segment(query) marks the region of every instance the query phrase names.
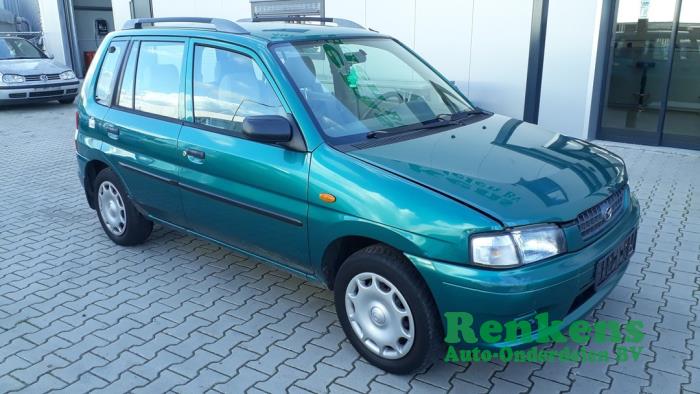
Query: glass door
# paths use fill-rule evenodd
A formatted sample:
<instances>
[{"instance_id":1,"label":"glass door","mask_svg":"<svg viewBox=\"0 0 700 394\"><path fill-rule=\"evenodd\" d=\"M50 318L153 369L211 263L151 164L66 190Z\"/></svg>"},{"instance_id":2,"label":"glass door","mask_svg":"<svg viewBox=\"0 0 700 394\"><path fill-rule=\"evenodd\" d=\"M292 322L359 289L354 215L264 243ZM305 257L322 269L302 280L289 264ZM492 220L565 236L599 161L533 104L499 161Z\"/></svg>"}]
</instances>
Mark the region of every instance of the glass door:
<instances>
[{"instance_id":1,"label":"glass door","mask_svg":"<svg viewBox=\"0 0 700 394\"><path fill-rule=\"evenodd\" d=\"M695 149L700 149L700 1L694 0L683 0L681 7L673 57L669 91L665 120L663 124L662 137L662 144Z\"/></svg>"},{"instance_id":2,"label":"glass door","mask_svg":"<svg viewBox=\"0 0 700 394\"><path fill-rule=\"evenodd\" d=\"M603 101L599 138L635 143L700 148L700 42L700 0L618 0L615 27L611 44L607 88Z\"/></svg>"}]
</instances>

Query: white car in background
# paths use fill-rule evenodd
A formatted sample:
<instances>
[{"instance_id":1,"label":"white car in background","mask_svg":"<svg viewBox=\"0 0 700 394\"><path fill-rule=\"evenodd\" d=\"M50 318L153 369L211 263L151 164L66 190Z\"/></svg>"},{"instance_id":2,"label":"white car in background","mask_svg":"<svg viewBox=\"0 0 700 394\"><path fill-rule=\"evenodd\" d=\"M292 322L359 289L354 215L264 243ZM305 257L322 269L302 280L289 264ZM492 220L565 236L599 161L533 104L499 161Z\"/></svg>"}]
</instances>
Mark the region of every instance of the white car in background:
<instances>
[{"instance_id":1,"label":"white car in background","mask_svg":"<svg viewBox=\"0 0 700 394\"><path fill-rule=\"evenodd\" d=\"M31 102L56 100L63 104L69 104L73 102L79 91L80 82L73 71L69 68L55 61L26 39L15 37L0 37L0 105Z\"/></svg>"}]
</instances>

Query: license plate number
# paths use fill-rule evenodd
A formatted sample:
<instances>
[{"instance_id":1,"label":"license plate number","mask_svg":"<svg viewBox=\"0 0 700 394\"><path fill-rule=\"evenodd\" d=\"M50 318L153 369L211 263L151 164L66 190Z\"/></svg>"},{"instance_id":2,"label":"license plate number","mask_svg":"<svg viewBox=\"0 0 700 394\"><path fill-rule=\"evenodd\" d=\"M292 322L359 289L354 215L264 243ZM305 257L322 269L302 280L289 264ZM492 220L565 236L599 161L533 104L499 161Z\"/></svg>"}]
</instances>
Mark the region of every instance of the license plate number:
<instances>
[{"instance_id":1,"label":"license plate number","mask_svg":"<svg viewBox=\"0 0 700 394\"><path fill-rule=\"evenodd\" d=\"M635 230L611 252L596 263L595 270L595 287L598 287L605 283L610 276L617 271L628 262L634 252L636 243L637 231Z\"/></svg>"}]
</instances>

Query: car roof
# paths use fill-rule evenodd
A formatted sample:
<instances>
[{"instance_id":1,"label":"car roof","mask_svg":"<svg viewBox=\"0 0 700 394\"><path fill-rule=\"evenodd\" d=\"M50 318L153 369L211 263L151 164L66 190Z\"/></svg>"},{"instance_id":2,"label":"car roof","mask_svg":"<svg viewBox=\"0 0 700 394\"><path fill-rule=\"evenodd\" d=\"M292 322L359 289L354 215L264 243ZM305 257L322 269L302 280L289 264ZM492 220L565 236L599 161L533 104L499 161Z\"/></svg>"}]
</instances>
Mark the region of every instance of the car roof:
<instances>
[{"instance_id":1,"label":"car roof","mask_svg":"<svg viewBox=\"0 0 700 394\"><path fill-rule=\"evenodd\" d=\"M365 29L326 25L300 24L281 22L236 22L250 34L231 33L223 32L208 28L190 25L184 27L164 26L136 29L120 30L113 33L114 36L161 35L187 37L210 38L225 41L237 42L256 41L263 44L274 42L333 39L344 37L387 37L376 32Z\"/></svg>"}]
</instances>

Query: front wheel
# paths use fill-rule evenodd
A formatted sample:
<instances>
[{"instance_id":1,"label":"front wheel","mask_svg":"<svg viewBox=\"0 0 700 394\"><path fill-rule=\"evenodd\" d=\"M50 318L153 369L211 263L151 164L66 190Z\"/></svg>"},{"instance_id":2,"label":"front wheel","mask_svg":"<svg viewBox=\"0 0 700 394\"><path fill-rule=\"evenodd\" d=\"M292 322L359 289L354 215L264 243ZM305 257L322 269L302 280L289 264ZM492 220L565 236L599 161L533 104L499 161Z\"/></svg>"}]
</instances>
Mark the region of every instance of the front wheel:
<instances>
[{"instance_id":1,"label":"front wheel","mask_svg":"<svg viewBox=\"0 0 700 394\"><path fill-rule=\"evenodd\" d=\"M136 245L144 242L149 236L152 231L153 223L140 214L130 200L120 180L112 170L108 168L101 171L95 179L94 186L95 204L100 222L107 236L118 245L127 246Z\"/></svg>"},{"instance_id":2,"label":"front wheel","mask_svg":"<svg viewBox=\"0 0 700 394\"><path fill-rule=\"evenodd\" d=\"M430 292L417 271L410 264L400 252L384 245L372 245L353 254L342 264L335 280L334 291L336 310L343 330L357 351L372 364L391 373L405 374L427 367L442 350L440 320Z\"/></svg>"}]
</instances>

